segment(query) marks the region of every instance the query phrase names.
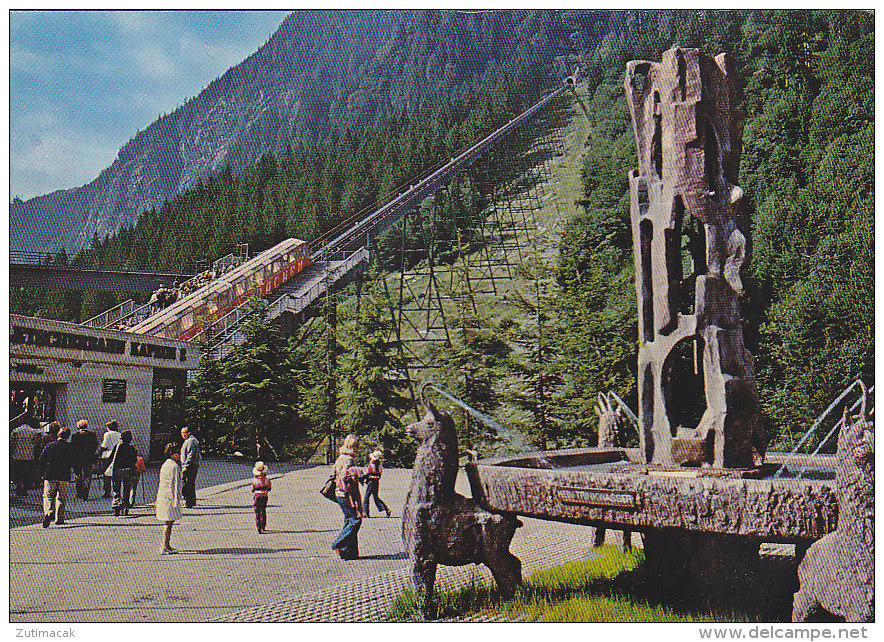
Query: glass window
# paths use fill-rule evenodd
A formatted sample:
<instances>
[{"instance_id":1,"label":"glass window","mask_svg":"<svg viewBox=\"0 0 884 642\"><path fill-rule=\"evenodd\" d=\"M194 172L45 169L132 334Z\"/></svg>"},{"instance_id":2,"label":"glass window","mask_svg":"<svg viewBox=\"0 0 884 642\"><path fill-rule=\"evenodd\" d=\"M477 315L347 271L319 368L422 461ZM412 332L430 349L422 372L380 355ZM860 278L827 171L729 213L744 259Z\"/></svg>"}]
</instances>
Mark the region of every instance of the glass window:
<instances>
[{"instance_id":1,"label":"glass window","mask_svg":"<svg viewBox=\"0 0 884 642\"><path fill-rule=\"evenodd\" d=\"M231 293L231 288L224 288L218 295L217 300L220 308L226 307L230 303Z\"/></svg>"}]
</instances>

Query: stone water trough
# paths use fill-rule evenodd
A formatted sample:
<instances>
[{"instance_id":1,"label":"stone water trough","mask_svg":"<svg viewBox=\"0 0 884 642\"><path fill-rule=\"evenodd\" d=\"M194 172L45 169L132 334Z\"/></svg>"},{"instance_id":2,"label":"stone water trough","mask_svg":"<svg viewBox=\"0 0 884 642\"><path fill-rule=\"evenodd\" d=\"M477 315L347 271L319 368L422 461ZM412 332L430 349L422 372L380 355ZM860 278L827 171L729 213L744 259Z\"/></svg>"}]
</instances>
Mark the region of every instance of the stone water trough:
<instances>
[{"instance_id":1,"label":"stone water trough","mask_svg":"<svg viewBox=\"0 0 884 642\"><path fill-rule=\"evenodd\" d=\"M780 453L767 453L765 465L755 470L734 471L643 464L640 448L579 448L513 455L468 462L466 468L473 496L487 510L592 526L648 533L661 529L736 537L755 542L788 543L804 548L836 529L838 512L834 481L834 457L817 455L811 460L807 455L791 456ZM782 463L787 463L787 468L809 466L830 479L802 479L772 478Z\"/></svg>"}]
</instances>

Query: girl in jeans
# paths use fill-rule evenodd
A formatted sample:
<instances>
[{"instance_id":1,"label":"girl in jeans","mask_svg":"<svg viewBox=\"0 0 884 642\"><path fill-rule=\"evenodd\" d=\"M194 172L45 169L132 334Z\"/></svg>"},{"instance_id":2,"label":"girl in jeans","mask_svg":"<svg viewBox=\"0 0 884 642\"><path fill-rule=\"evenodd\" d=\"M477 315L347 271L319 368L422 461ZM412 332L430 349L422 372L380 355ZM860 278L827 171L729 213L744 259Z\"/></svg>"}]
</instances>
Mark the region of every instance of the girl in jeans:
<instances>
[{"instance_id":1,"label":"girl in jeans","mask_svg":"<svg viewBox=\"0 0 884 642\"><path fill-rule=\"evenodd\" d=\"M344 519L344 527L339 535L332 544L332 548L337 551L342 559L355 559L358 555L358 530L361 524L362 510L359 494L358 473L354 482L350 472L354 467L354 458L358 451L359 439L356 435L348 434L339 449L339 456L335 462L334 467L336 482L336 499L343 513Z\"/></svg>"},{"instance_id":2,"label":"girl in jeans","mask_svg":"<svg viewBox=\"0 0 884 642\"><path fill-rule=\"evenodd\" d=\"M376 450L369 455L370 462L365 472L366 489L363 506L363 513L366 518L370 517L369 505L371 496L374 497L376 508L380 511L382 510L386 512L387 517L391 517L391 512L387 505L379 498L379 483L384 470L381 462L382 454L381 450Z\"/></svg>"}]
</instances>

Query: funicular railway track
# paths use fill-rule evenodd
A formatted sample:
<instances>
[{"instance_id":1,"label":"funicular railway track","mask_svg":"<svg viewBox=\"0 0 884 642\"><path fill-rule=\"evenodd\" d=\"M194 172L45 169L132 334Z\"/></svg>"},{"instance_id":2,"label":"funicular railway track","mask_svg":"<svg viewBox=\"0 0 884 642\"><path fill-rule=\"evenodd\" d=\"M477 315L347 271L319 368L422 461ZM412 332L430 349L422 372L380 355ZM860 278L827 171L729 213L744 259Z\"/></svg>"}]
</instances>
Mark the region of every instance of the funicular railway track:
<instances>
[{"instance_id":1,"label":"funicular railway track","mask_svg":"<svg viewBox=\"0 0 884 642\"><path fill-rule=\"evenodd\" d=\"M246 319L247 300L252 295L269 296L284 284L286 292L272 296L270 315L274 317L286 312L302 316L309 307L339 281L364 268L368 262L368 248L372 239L396 222L473 163L500 140L522 125L566 92L574 83L574 78L566 78L563 84L523 112L477 142L459 152L453 157L409 181L386 201L374 204L351 216L327 232L309 242L309 261L303 261L299 256L297 270L289 266L289 254L276 255L285 241L253 258L249 263L256 270L250 277L251 288L238 293L236 285L223 283L207 286L170 306L173 310L153 314L133 327L130 331L202 342L220 356L242 340L237 330ZM54 269L45 265L27 265L23 262L14 266L29 279L45 277ZM105 325L127 320L125 314L134 314L134 305L132 309L115 315L110 311L95 318ZM138 311L145 313L143 305Z\"/></svg>"}]
</instances>

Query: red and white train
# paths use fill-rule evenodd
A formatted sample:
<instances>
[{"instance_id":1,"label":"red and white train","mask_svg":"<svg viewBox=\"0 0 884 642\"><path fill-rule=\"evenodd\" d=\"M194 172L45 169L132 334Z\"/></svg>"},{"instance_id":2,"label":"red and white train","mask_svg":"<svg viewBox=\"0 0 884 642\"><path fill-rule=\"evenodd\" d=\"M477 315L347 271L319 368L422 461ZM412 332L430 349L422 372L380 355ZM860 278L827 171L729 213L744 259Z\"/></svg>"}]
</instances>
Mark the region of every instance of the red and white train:
<instances>
[{"instance_id":1,"label":"red and white train","mask_svg":"<svg viewBox=\"0 0 884 642\"><path fill-rule=\"evenodd\" d=\"M173 339L190 340L205 328L254 296L265 296L311 264L310 253L306 242L292 238L278 244L223 275L131 328L130 331Z\"/></svg>"}]
</instances>

